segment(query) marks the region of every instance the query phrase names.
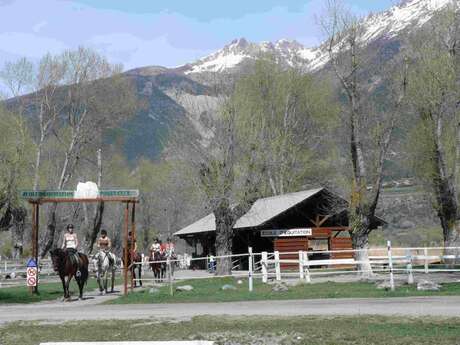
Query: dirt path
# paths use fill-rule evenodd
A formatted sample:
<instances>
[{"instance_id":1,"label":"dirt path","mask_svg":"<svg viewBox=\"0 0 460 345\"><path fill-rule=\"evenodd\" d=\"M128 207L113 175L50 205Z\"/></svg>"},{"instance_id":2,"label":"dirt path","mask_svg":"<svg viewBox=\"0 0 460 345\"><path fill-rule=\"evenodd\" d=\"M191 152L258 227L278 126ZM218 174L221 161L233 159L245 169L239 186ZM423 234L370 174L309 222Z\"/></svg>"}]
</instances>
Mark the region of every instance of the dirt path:
<instances>
[{"instance_id":1,"label":"dirt path","mask_svg":"<svg viewBox=\"0 0 460 345\"><path fill-rule=\"evenodd\" d=\"M77 320L117 319L146 319L150 318L185 319L201 315L224 315L241 316L256 315L279 316L314 315L394 315L460 317L460 297L422 297L367 299L338 299L316 300L264 301L221 303L156 304L142 305L97 305L81 301L69 303L42 303L36 304L0 306L0 323L15 321L48 320L54 322ZM102 300L98 297L98 303Z\"/></svg>"}]
</instances>

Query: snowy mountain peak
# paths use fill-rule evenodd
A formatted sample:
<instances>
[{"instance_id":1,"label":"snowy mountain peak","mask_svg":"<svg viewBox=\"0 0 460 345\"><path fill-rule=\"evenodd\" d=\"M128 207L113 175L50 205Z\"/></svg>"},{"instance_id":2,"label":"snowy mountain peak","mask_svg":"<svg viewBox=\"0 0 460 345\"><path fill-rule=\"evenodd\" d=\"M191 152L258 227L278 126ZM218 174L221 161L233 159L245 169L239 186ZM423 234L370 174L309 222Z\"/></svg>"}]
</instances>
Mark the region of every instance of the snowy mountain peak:
<instances>
[{"instance_id":1,"label":"snowy mountain peak","mask_svg":"<svg viewBox=\"0 0 460 345\"><path fill-rule=\"evenodd\" d=\"M293 66L299 64L312 71L319 69L328 62L328 54L323 45L312 48L308 48L294 40L282 39L274 43L270 42L252 43L243 38L234 40L222 49L191 64L182 67L181 69L187 74L210 72L221 72L239 67L243 63L253 60L263 54L269 54L282 63ZM406 0L384 12L370 15L362 21L364 29L361 40L365 45L379 39L391 39L403 31L420 27L430 20L436 12L450 4L453 0Z\"/></svg>"}]
</instances>

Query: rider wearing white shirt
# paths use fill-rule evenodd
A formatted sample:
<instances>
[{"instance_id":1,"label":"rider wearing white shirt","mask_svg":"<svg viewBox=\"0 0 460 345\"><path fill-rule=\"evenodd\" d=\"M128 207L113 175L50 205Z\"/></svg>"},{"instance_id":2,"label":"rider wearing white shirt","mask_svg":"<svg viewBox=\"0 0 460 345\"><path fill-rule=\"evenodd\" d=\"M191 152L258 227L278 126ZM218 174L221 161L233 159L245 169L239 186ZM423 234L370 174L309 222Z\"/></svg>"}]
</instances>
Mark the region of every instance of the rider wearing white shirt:
<instances>
[{"instance_id":1,"label":"rider wearing white shirt","mask_svg":"<svg viewBox=\"0 0 460 345\"><path fill-rule=\"evenodd\" d=\"M157 238L155 238L153 243L152 244L150 248L151 255L153 256L154 253L162 251L161 250L161 246Z\"/></svg>"},{"instance_id":2,"label":"rider wearing white shirt","mask_svg":"<svg viewBox=\"0 0 460 345\"><path fill-rule=\"evenodd\" d=\"M67 227L67 231L64 235L64 241L63 239L62 249L65 249L67 252L72 253L76 253L78 245L79 244L77 236L74 232L74 228L73 224L68 224Z\"/></svg>"}]
</instances>

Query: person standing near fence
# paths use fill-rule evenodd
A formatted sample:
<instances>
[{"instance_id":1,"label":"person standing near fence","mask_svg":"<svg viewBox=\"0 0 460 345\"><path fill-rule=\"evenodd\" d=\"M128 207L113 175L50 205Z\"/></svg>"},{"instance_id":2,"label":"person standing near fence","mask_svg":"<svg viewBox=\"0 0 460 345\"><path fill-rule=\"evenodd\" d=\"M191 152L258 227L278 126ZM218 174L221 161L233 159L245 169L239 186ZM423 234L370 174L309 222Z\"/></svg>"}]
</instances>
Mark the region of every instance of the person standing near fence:
<instances>
[{"instance_id":1,"label":"person standing near fence","mask_svg":"<svg viewBox=\"0 0 460 345\"><path fill-rule=\"evenodd\" d=\"M210 273L215 273L216 271L216 259L212 253L209 257L209 266L208 268Z\"/></svg>"}]
</instances>

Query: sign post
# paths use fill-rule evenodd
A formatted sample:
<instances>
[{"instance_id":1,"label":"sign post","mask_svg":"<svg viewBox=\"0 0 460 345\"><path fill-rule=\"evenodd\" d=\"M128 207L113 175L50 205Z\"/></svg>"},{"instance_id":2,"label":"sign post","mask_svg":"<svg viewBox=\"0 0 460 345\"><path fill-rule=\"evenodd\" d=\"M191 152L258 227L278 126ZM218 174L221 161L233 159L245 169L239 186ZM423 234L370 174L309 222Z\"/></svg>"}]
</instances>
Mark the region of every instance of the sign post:
<instances>
[{"instance_id":1,"label":"sign post","mask_svg":"<svg viewBox=\"0 0 460 345\"><path fill-rule=\"evenodd\" d=\"M38 280L38 271L37 264L34 258L32 258L28 260L27 265L27 270L26 283L27 285L30 289L31 293L36 292L37 292Z\"/></svg>"}]
</instances>

